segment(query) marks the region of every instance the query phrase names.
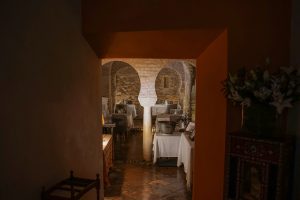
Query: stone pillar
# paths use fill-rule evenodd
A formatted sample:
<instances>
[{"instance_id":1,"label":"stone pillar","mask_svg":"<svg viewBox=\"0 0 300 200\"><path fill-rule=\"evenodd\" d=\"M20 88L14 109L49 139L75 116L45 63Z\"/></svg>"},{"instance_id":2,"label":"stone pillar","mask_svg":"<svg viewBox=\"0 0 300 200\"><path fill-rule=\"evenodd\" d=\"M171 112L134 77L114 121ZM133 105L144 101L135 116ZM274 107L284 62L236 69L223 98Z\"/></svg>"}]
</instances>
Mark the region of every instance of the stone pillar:
<instances>
[{"instance_id":1,"label":"stone pillar","mask_svg":"<svg viewBox=\"0 0 300 200\"><path fill-rule=\"evenodd\" d=\"M139 95L139 100L144 109L143 120L143 156L144 160L149 161L151 161L152 155L152 131L151 109L151 105L152 107L155 103L157 99L156 97L140 97Z\"/></svg>"},{"instance_id":2,"label":"stone pillar","mask_svg":"<svg viewBox=\"0 0 300 200\"><path fill-rule=\"evenodd\" d=\"M183 69L184 67L185 79L185 95L183 99L183 111L184 113L188 113L189 115L193 115L192 114L191 95L193 82L192 76L193 70L191 65L189 65L183 61L182 60Z\"/></svg>"}]
</instances>

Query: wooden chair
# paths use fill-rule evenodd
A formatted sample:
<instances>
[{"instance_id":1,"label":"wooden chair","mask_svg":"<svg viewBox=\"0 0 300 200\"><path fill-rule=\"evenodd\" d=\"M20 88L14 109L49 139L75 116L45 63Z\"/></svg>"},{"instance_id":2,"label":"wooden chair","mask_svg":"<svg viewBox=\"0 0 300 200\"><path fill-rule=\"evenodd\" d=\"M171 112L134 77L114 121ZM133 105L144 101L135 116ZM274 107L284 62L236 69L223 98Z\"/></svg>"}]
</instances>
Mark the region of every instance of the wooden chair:
<instances>
[{"instance_id":1,"label":"wooden chair","mask_svg":"<svg viewBox=\"0 0 300 200\"><path fill-rule=\"evenodd\" d=\"M93 188L95 188L97 193L97 200L100 200L100 183L99 174L96 175L96 180L83 178L75 177L73 175L73 171L70 172L70 177L56 184L47 190L43 187L41 196L41 200L78 200L86 193Z\"/></svg>"},{"instance_id":2,"label":"wooden chair","mask_svg":"<svg viewBox=\"0 0 300 200\"><path fill-rule=\"evenodd\" d=\"M126 138L128 130L128 127L127 114L113 114L112 117L112 122L116 124L115 130L114 130L117 137L117 140L120 136L124 139Z\"/></svg>"}]
</instances>

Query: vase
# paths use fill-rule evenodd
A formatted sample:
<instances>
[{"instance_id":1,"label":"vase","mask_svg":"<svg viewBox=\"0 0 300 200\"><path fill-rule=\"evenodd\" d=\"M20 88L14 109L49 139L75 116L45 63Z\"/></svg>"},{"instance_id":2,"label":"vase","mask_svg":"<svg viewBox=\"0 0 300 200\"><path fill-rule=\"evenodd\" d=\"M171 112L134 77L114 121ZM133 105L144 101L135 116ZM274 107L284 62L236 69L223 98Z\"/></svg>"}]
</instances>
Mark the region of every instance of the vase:
<instances>
[{"instance_id":1,"label":"vase","mask_svg":"<svg viewBox=\"0 0 300 200\"><path fill-rule=\"evenodd\" d=\"M250 105L252 106L246 108L244 107L242 111L243 116L242 117L243 122L242 125L242 129L243 129L257 135L262 136L268 137L277 136L283 133L283 115L279 115L276 111L276 108L272 106L267 105L258 103L255 104Z\"/></svg>"}]
</instances>

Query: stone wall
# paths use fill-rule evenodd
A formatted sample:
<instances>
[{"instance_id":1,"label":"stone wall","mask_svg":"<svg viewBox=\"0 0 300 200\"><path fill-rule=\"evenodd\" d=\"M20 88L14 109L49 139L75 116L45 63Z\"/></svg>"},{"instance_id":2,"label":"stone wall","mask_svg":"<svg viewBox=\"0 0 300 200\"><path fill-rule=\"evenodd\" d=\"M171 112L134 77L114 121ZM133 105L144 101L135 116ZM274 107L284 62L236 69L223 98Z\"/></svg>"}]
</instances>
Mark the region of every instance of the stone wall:
<instances>
[{"instance_id":1,"label":"stone wall","mask_svg":"<svg viewBox=\"0 0 300 200\"><path fill-rule=\"evenodd\" d=\"M159 73L156 79L155 84L155 88L157 96L157 103L164 103L165 100L170 101L177 104L180 100L183 95L181 88L182 82L181 78L176 71L170 68L163 68Z\"/></svg>"},{"instance_id":2,"label":"stone wall","mask_svg":"<svg viewBox=\"0 0 300 200\"><path fill-rule=\"evenodd\" d=\"M191 60L187 59L186 60L168 59L102 59L102 63L103 67L107 67L111 62L111 76L113 77L120 70L125 67L132 66L137 72L139 77L140 83L140 90L138 94L139 104L135 106L139 107L140 104L145 105L154 105L158 98L170 98L167 100L174 101L179 101L185 112L190 113L190 103L191 105L190 96L192 84L191 80L195 77L191 73L191 66L195 66L195 60ZM174 87L178 87L178 97L175 97L175 95L166 96L164 97L160 96L163 92L165 95L167 90L163 91L157 95L157 92L155 88L156 80L158 75L162 69L169 69L176 73L178 77L178 82L174 83L180 85ZM115 104L114 95L116 86L114 81L112 81L112 94L111 104ZM142 113L140 112L138 117L142 117ZM173 78L176 77L172 75ZM192 73L194 73L193 69Z\"/></svg>"},{"instance_id":3,"label":"stone wall","mask_svg":"<svg viewBox=\"0 0 300 200\"><path fill-rule=\"evenodd\" d=\"M116 82L114 90L115 90L115 101L116 103L120 103L124 101L132 101L132 102L136 107L138 117L142 117L143 113L142 107L139 102L138 97L140 90L140 80L138 75L136 71L132 67L128 66L122 68L117 71L115 76L114 77Z\"/></svg>"},{"instance_id":4,"label":"stone wall","mask_svg":"<svg viewBox=\"0 0 300 200\"><path fill-rule=\"evenodd\" d=\"M105 97L109 97L110 95L110 84L111 74L110 76L111 66L110 68L111 63L107 64L107 66L103 67L102 68L102 75L101 84L102 82L101 87L101 95Z\"/></svg>"}]
</instances>

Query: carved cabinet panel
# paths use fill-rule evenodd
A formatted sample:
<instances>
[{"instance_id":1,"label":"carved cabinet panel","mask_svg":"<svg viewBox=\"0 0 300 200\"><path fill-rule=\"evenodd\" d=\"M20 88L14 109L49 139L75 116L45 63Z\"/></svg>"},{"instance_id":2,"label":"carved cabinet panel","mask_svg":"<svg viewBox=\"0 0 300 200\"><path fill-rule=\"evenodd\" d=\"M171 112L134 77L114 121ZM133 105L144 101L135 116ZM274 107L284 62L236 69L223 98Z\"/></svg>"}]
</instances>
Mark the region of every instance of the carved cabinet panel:
<instances>
[{"instance_id":1,"label":"carved cabinet panel","mask_svg":"<svg viewBox=\"0 0 300 200\"><path fill-rule=\"evenodd\" d=\"M232 200L286 200L290 198L289 195L291 175L291 163L293 155L293 141L291 137L273 138L259 138L254 136L241 133L229 133L227 139L226 171L225 194L225 199Z\"/></svg>"}]
</instances>

